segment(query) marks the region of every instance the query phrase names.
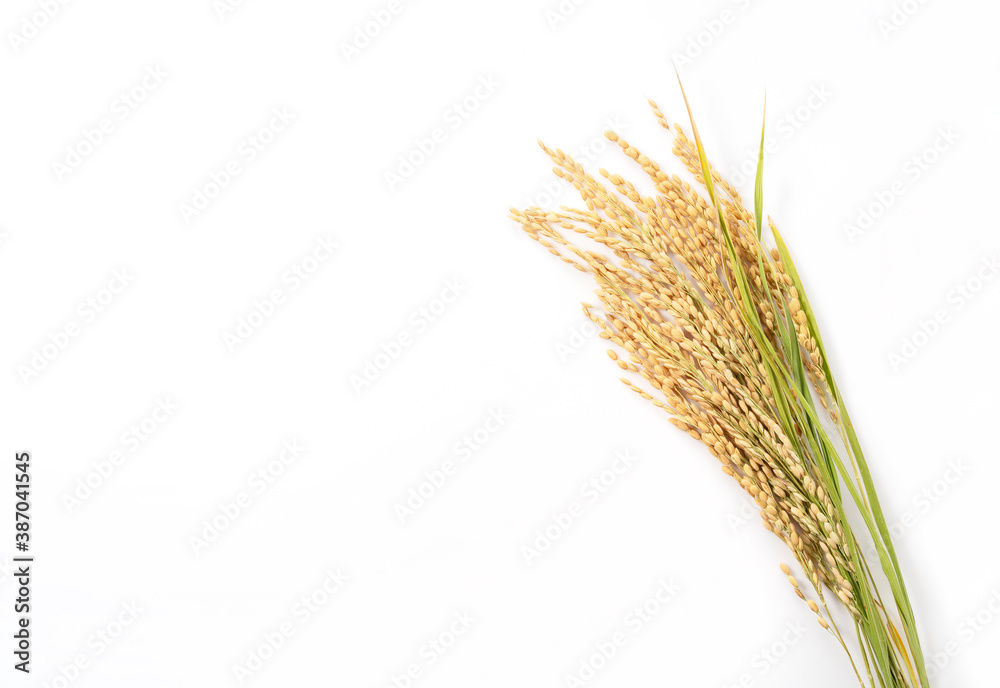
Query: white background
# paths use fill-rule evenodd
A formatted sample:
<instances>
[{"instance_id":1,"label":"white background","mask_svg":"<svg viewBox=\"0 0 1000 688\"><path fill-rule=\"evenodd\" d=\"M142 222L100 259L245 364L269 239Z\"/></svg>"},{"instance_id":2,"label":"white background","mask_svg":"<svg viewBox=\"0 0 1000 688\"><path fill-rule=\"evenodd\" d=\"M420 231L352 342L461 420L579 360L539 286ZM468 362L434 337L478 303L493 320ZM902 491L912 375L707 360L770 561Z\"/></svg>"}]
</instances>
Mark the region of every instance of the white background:
<instances>
[{"instance_id":1,"label":"white background","mask_svg":"<svg viewBox=\"0 0 1000 688\"><path fill-rule=\"evenodd\" d=\"M844 654L793 595L776 565L791 558L700 444L671 428L664 414L622 386L577 305L591 295L589 280L550 257L506 218L507 206L544 202L550 167L535 138L636 178L639 170L599 138L609 120L645 153L665 164L670 148L644 102L653 96L671 120L685 116L670 61L680 68L711 158L724 173L740 166L757 144L765 88L774 151L766 161L765 203L797 257L891 521L928 656L953 649L937 686L985 685L996 676L1000 574L996 544L997 278L984 263L1000 253L993 203L998 182L997 7L990 2L911 2L894 14L892 2L613 2L557 3L402 0L389 24L348 60L343 49L388 2L245 2L221 16L211 0L67 2L47 19L36 1L10 0L2 10L0 169L3 466L0 473L0 551L6 564L13 551L13 455L33 453L33 660L30 678L12 670L15 585L6 566L0 588L0 686L240 686L234 670L288 621L293 632L243 686L389 686L414 663L421 673L412 686L558 686L619 630L627 640L587 686L846 686L856 684ZM459 469L403 524L395 508L448 460ZM584 510L542 556L527 563L524 548L574 501ZM232 159L242 171L189 223L180 210ZM232 352L224 339L277 287L285 300ZM261 494L249 480L293 439L306 448ZM437 127L444 140L392 190L385 177ZM270 123L276 107L295 117L252 162L239 147ZM296 289L282 278L328 237L340 246ZM402 334L410 343L360 393L350 381ZM580 488L612 466L617 450L637 458L593 503ZM191 544L243 492L251 501L205 550ZM862 234L844 231L897 180L905 189ZM305 620L294 608L337 570L349 579ZM625 616L654 596L662 579L680 588L641 628ZM455 449L499 409L506 420L463 462ZM443 655L427 649L463 612L475 620ZM144 441L131 439L159 399L177 407ZM417 323L451 282L460 292L426 328ZM31 358L53 340L64 342L35 376ZM84 136L106 117L111 131L90 151ZM120 294L103 293L116 269L130 276ZM142 609L123 631L116 625L123 603ZM87 316L91 297L107 301L97 318ZM934 158L917 176L912 156ZM917 338L903 363L889 361ZM133 88L143 102L121 108Z\"/></svg>"}]
</instances>

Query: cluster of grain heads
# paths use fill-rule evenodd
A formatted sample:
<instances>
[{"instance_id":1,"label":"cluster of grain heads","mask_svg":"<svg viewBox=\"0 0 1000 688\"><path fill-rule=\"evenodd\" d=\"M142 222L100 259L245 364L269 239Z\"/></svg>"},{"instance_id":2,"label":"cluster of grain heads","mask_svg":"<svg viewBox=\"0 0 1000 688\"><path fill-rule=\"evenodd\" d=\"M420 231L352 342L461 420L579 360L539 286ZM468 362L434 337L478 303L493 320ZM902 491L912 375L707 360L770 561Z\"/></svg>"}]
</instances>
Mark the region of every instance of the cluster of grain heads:
<instances>
[{"instance_id":1,"label":"cluster of grain heads","mask_svg":"<svg viewBox=\"0 0 1000 688\"><path fill-rule=\"evenodd\" d=\"M758 174L754 213L745 207L737 191L708 165L694 121L690 138L679 124L670 125L654 102L649 101L658 123L673 135L672 152L707 193L707 198L692 184L671 173L613 131L604 134L650 178L655 195L645 195L629 180L601 168L596 178L563 151L538 143L554 164L553 172L576 188L584 207L511 209L511 217L535 240L562 260L594 278L599 305L583 304L584 313L613 346L607 355L627 376L621 382L670 414L671 423L705 445L727 475L736 480L758 505L764 525L788 546L821 603L807 599L787 565L781 568L818 620L851 653L828 608L824 591L831 592L855 625L865 678L855 667L860 682L891 688L924 688L928 685L909 601L864 458L829 368L815 319L781 236L769 221L777 247L768 250L762 242L761 182ZM845 515L845 497L860 509L892 594L882 596ZM836 427L841 447L824 430L820 410ZM883 599L891 599L905 632L900 635Z\"/></svg>"}]
</instances>

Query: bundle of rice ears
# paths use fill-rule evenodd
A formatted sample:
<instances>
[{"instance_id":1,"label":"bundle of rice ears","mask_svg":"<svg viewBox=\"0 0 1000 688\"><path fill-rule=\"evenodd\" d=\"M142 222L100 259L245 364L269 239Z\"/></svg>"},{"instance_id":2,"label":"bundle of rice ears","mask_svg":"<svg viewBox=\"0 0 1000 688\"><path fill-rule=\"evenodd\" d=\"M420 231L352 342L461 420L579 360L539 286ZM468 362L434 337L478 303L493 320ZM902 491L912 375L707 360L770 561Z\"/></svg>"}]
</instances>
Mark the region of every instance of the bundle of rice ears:
<instances>
[{"instance_id":1,"label":"bundle of rice ears","mask_svg":"<svg viewBox=\"0 0 1000 688\"><path fill-rule=\"evenodd\" d=\"M560 150L539 143L554 164L553 172L576 187L585 207L511 209L511 217L547 250L595 279L600 306L583 303L584 314L600 328L600 336L616 345L607 354L628 376L621 382L671 415L669 422L702 442L757 503L765 526L788 545L809 585L805 592L787 565L780 564L793 589L846 652L861 686L927 688L929 684L912 610L889 533L863 453L831 371L814 314L782 236L768 218L774 248L765 247L762 211L763 128L752 213L734 188L710 167L688 103L692 137L677 123L672 128L656 104L649 101L656 119L672 136L672 152L693 176L696 186L662 170L658 164L611 130L605 133L651 179L656 195L644 196L625 178L601 169L599 180ZM862 543L848 522L848 509L860 515ZM864 551L876 551L879 562L867 561ZM833 606L839 606L840 627L834 620ZM882 575L877 584L872 567Z\"/></svg>"}]
</instances>

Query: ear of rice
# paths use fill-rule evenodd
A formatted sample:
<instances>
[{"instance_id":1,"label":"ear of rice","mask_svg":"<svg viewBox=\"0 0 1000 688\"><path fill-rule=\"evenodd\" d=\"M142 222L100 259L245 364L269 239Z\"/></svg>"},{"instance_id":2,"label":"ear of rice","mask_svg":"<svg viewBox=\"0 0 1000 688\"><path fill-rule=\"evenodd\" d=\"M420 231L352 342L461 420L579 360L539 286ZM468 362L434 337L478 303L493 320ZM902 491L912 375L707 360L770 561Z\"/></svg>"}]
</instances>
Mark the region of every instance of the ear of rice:
<instances>
[{"instance_id":1,"label":"ear of rice","mask_svg":"<svg viewBox=\"0 0 1000 688\"><path fill-rule=\"evenodd\" d=\"M745 207L737 191L710 166L692 115L690 139L680 125L671 126L652 100L653 115L673 136L672 151L705 193L660 166L612 130L604 134L650 178L656 194L647 197L625 178L602 169L598 180L567 154L539 143L554 164L554 173L574 185L584 202L581 208L511 210L511 217L544 248L595 279L600 307L584 303L584 312L615 347L608 355L628 376L621 382L670 414L670 422L701 442L758 505L764 526L787 544L819 602L807 598L788 567L781 564L796 593L846 652L861 685L920 688L929 686L912 610L889 533L863 453L828 362L814 314L781 233L767 220L776 248L766 249L763 234L763 127L752 213ZM849 508L860 514L864 527L859 536L874 542L882 591L847 516ZM831 604L854 625L854 633L845 637L834 621Z\"/></svg>"}]
</instances>

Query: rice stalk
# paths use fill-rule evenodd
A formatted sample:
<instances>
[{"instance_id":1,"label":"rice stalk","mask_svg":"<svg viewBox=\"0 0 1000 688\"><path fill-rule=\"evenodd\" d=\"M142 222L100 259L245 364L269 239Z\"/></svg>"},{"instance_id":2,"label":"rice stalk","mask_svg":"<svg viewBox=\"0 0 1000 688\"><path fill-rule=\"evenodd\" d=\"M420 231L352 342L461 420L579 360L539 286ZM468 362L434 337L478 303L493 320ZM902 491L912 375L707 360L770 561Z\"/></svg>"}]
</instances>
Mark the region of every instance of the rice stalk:
<instances>
[{"instance_id":1,"label":"rice stalk","mask_svg":"<svg viewBox=\"0 0 1000 688\"><path fill-rule=\"evenodd\" d=\"M544 248L594 278L599 306L583 303L584 314L600 328L600 336L615 345L607 354L628 375L620 381L670 415L670 422L704 444L728 474L756 501L765 527L786 543L809 583L811 596L804 592L789 567L780 565L797 595L847 653L860 685L887 688L927 688L929 684L913 613L893 545L858 438L833 375L814 314L784 240L771 219L766 220L775 246L765 247L763 210L763 126L752 213L732 185L711 168L685 95L692 136L678 124L670 125L655 102L648 101L659 124L672 135L672 152L694 178L697 188L661 167L614 131L604 132L651 180L656 195L644 195L624 177L601 168L598 180L563 151L538 143L554 164L553 172L576 187L584 207L511 209L511 217ZM877 583L858 537L873 543L884 582ZM854 632L846 634L835 624L831 606L850 619ZM849 509L859 513L865 529L857 534L848 521Z\"/></svg>"}]
</instances>

